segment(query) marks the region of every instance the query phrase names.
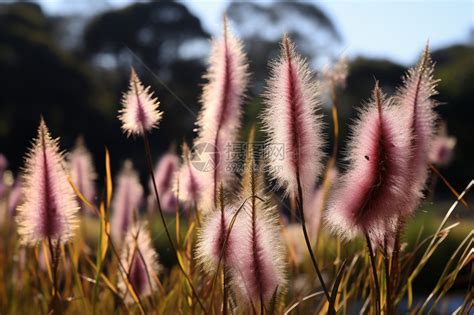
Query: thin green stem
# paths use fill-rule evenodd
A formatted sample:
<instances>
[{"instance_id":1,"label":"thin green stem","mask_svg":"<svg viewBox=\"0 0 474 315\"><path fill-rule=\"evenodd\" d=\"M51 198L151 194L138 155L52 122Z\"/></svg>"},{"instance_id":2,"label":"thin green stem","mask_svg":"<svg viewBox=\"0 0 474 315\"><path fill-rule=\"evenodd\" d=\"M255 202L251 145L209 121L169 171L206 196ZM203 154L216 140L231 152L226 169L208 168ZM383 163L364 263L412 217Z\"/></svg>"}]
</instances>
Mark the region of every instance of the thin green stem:
<instances>
[{"instance_id":1,"label":"thin green stem","mask_svg":"<svg viewBox=\"0 0 474 315\"><path fill-rule=\"evenodd\" d=\"M174 244L165 219L161 206L160 200L153 169L153 165L150 146L147 135L143 134L144 143L145 151L147 159L147 164L152 181L154 191L156 199L158 210L166 235L176 257L178 265L181 271L185 277L189 285L193 295L205 314L209 314L200 299L193 285L191 280L184 269L178 255L176 247Z\"/></svg>"},{"instance_id":2,"label":"thin green stem","mask_svg":"<svg viewBox=\"0 0 474 315\"><path fill-rule=\"evenodd\" d=\"M393 314L392 292L392 285L390 275L390 258L388 252L388 246L386 238L384 241L384 266L386 281L386 314L389 315Z\"/></svg>"},{"instance_id":3,"label":"thin green stem","mask_svg":"<svg viewBox=\"0 0 474 315\"><path fill-rule=\"evenodd\" d=\"M227 284L228 286L227 272L227 268L228 267L224 266L223 271L223 309L222 313L223 315L227 315L228 313L228 289Z\"/></svg>"},{"instance_id":4,"label":"thin green stem","mask_svg":"<svg viewBox=\"0 0 474 315\"><path fill-rule=\"evenodd\" d=\"M119 268L119 272L123 280L127 285L127 287L130 283L130 287L133 291L133 292L137 299L139 308L141 314L145 314L145 312L143 304L140 296L133 285L132 284L130 280L129 273L122 263L119 253L117 251L110 235L107 231L106 233L107 239L113 254L116 258L118 262ZM101 269L103 265L103 263L102 262L101 265Z\"/></svg>"},{"instance_id":5,"label":"thin green stem","mask_svg":"<svg viewBox=\"0 0 474 315\"><path fill-rule=\"evenodd\" d=\"M51 262L52 262L51 266L53 291L52 298L50 306L50 313L55 314L62 314L59 298L58 291L58 281L57 277L59 245L59 239L57 242L56 252L55 250L52 241L50 237L48 237L48 245L51 257Z\"/></svg>"},{"instance_id":6,"label":"thin green stem","mask_svg":"<svg viewBox=\"0 0 474 315\"><path fill-rule=\"evenodd\" d=\"M395 235L394 246L392 251L391 260L392 266L390 272L390 277L392 285L392 294L395 299L397 298L398 294L401 267L400 266L400 254L401 244L400 246L401 238L401 234L403 230L404 225L404 221L399 218L397 223L397 227Z\"/></svg>"},{"instance_id":7,"label":"thin green stem","mask_svg":"<svg viewBox=\"0 0 474 315\"><path fill-rule=\"evenodd\" d=\"M306 227L303 203L303 194L300 179L299 172L297 172L298 199L298 208L300 212L301 220L301 224L305 240L306 245L310 255L311 259L319 280L322 288L328 301L330 301L330 295L328 290L326 286L320 270L315 256L313 252L311 244Z\"/></svg>"},{"instance_id":8,"label":"thin green stem","mask_svg":"<svg viewBox=\"0 0 474 315\"><path fill-rule=\"evenodd\" d=\"M376 267L375 257L370 240L370 239L367 233L365 233L365 236L369 254L372 270L375 285L376 301L376 314L380 314L380 289L379 284Z\"/></svg>"}]
</instances>

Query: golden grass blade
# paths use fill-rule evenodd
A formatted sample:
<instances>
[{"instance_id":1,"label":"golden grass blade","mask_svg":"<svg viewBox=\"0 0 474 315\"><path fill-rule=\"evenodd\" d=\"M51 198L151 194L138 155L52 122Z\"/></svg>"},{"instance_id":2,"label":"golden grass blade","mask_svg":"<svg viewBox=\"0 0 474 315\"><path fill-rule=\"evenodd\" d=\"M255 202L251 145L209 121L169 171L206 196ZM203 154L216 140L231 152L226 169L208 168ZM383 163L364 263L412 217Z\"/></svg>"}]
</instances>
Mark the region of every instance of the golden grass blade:
<instances>
[{"instance_id":1,"label":"golden grass blade","mask_svg":"<svg viewBox=\"0 0 474 315\"><path fill-rule=\"evenodd\" d=\"M106 177L106 182L107 202L107 209L109 209L110 208L113 190L112 178L110 164L110 156L109 152L107 148L105 148L105 157Z\"/></svg>"},{"instance_id":2,"label":"golden grass blade","mask_svg":"<svg viewBox=\"0 0 474 315\"><path fill-rule=\"evenodd\" d=\"M52 268L49 255L49 250L48 246L47 241L43 241L45 242L42 242L43 249L42 247L43 253L43 258L46 264L49 279L52 283L53 280L52 273ZM36 256L38 263L39 261L39 252L37 251L35 251Z\"/></svg>"},{"instance_id":3,"label":"golden grass blade","mask_svg":"<svg viewBox=\"0 0 474 315\"><path fill-rule=\"evenodd\" d=\"M320 291L313 293L304 297L299 301L293 304L285 311L284 315L286 315L290 313L293 310L299 305L303 302L316 297L324 294L324 292L323 291Z\"/></svg>"},{"instance_id":4,"label":"golden grass blade","mask_svg":"<svg viewBox=\"0 0 474 315\"><path fill-rule=\"evenodd\" d=\"M77 268L76 269L77 264L74 262L77 261L74 257L78 256L79 255L75 255L75 252L72 247L72 244L67 244L67 245L69 253L71 259L70 260L72 265L74 282L78 288L79 292L79 294L83 307L85 314L90 314L90 312L89 308L85 299L84 291L81 280L80 281L79 272Z\"/></svg>"},{"instance_id":5,"label":"golden grass blade","mask_svg":"<svg viewBox=\"0 0 474 315\"><path fill-rule=\"evenodd\" d=\"M430 309L429 313L432 313L434 307L438 304L440 300L447 292L451 288L455 281L461 269L466 266L469 262L472 254L473 248L472 248L474 241L474 231L472 231L466 237L455 252L451 257L436 287L433 295L437 293L441 289L442 289L440 293L432 305ZM467 240L469 241L460 257L458 262L453 271L449 275L444 277L448 270L448 266L450 266L461 249ZM428 298L423 306L422 310L427 306Z\"/></svg>"},{"instance_id":6,"label":"golden grass blade","mask_svg":"<svg viewBox=\"0 0 474 315\"><path fill-rule=\"evenodd\" d=\"M406 284L400 291L399 300L406 290L408 290L408 306L410 310L413 300L413 295L412 284L414 280L423 268L427 262L438 246L442 243L449 233L451 229L457 225L455 224L445 228L444 227L449 218L459 203L470 190L474 185L474 180L472 180L466 187L449 209L446 214L434 235L430 243L426 249L419 263L412 272L411 272Z\"/></svg>"},{"instance_id":7,"label":"golden grass blade","mask_svg":"<svg viewBox=\"0 0 474 315\"><path fill-rule=\"evenodd\" d=\"M461 197L461 198L460 197L460 195L449 182L441 173L433 164L430 164L429 166L432 171L438 176L453 194L456 198L459 198L461 199L460 200L466 208L471 209L469 205L465 199Z\"/></svg>"},{"instance_id":8,"label":"golden grass blade","mask_svg":"<svg viewBox=\"0 0 474 315\"><path fill-rule=\"evenodd\" d=\"M79 198L87 207L96 212L97 210L83 195L76 186L70 176L67 176L68 181L75 193Z\"/></svg>"},{"instance_id":9,"label":"golden grass blade","mask_svg":"<svg viewBox=\"0 0 474 315\"><path fill-rule=\"evenodd\" d=\"M108 278L104 273L101 273L101 277L104 282L111 291L114 294L119 297L120 297L120 295L117 289ZM89 264L94 270L95 271L97 271L96 268L95 264L92 261L88 256L86 256L86 260ZM95 280L90 278L85 279L89 282L94 283L95 283Z\"/></svg>"}]
</instances>

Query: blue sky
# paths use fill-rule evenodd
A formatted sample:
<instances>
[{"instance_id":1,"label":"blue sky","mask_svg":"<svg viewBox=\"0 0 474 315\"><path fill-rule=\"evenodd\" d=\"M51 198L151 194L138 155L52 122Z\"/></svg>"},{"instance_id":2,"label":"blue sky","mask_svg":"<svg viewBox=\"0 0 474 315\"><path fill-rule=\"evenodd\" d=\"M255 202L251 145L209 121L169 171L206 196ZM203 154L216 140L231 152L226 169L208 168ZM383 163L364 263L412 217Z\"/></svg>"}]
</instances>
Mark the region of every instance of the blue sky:
<instances>
[{"instance_id":1,"label":"blue sky","mask_svg":"<svg viewBox=\"0 0 474 315\"><path fill-rule=\"evenodd\" d=\"M389 1L361 0L314 1L333 19L343 38L344 43L342 48L350 57L360 55L371 57L386 58L406 65L411 64L416 60L428 38L430 41L431 47L435 49L455 43L468 43L473 41L474 23L474 0L414 1L393 0ZM193 13L200 17L206 29L215 34L220 29L221 17L229 1L208 1L187 0L183 1ZM47 12L55 14L64 12L71 13L83 12L88 2L98 0L41 0ZM127 4L131 0L109 0L102 3L104 7L118 7ZM267 0L259 2L270 2Z\"/></svg>"}]
</instances>

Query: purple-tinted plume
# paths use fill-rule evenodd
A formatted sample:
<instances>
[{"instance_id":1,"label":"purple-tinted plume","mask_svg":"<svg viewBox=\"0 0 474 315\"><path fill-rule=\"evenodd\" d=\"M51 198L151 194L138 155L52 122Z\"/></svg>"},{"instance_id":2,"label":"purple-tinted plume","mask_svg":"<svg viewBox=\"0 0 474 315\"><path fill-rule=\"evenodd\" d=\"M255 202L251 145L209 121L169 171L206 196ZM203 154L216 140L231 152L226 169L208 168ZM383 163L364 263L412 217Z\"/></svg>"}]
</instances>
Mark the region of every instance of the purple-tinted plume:
<instances>
[{"instance_id":1,"label":"purple-tinted plume","mask_svg":"<svg viewBox=\"0 0 474 315\"><path fill-rule=\"evenodd\" d=\"M175 175L178 170L180 161L178 156L174 154L170 153L163 155L155 167L154 174L162 208L165 212L174 213L178 202L176 196L175 190L178 180ZM148 209L152 212L156 210L156 199L154 195L150 195L148 198ZM149 185L150 191L153 191L153 185L150 178Z\"/></svg>"},{"instance_id":2,"label":"purple-tinted plume","mask_svg":"<svg viewBox=\"0 0 474 315\"><path fill-rule=\"evenodd\" d=\"M158 256L153 247L147 225L143 223L141 224L137 223L130 228L126 235L121 255L121 263L128 275L128 281L137 295L141 298L151 295L157 288L156 280L158 275L162 268L158 262ZM118 289L124 297L126 303L133 303L133 299L122 276L119 275Z\"/></svg>"},{"instance_id":3,"label":"purple-tinted plume","mask_svg":"<svg viewBox=\"0 0 474 315\"><path fill-rule=\"evenodd\" d=\"M22 203L23 195L23 191L21 181L21 179L17 179L15 183L12 187L12 188L8 197L8 207L7 209L9 216L13 218L16 214L17 207Z\"/></svg>"},{"instance_id":4,"label":"purple-tinted plume","mask_svg":"<svg viewBox=\"0 0 474 315\"><path fill-rule=\"evenodd\" d=\"M428 173L429 152L430 152L435 129L435 125L436 115L433 109L436 104L431 97L437 93L435 89L437 82L433 77L434 66L429 55L428 45L426 47L420 61L415 67L409 70L405 77L404 85L397 91L396 100L399 105L405 112L404 117L406 117L405 128L410 129L412 134L411 153L411 157L409 161L409 176L407 186L407 190L411 197L411 204L405 208L404 214L408 215L413 212L423 195L422 193L427 179Z\"/></svg>"},{"instance_id":5,"label":"purple-tinted plume","mask_svg":"<svg viewBox=\"0 0 474 315\"><path fill-rule=\"evenodd\" d=\"M119 111L119 115L118 117L122 123L122 131L128 135L142 135L146 132L148 132L157 127L162 117L162 112L158 111L159 106L159 102L150 90L150 86L145 88L139 79L134 69L132 67L129 86L129 90L123 95L122 102L123 108Z\"/></svg>"},{"instance_id":6,"label":"purple-tinted plume","mask_svg":"<svg viewBox=\"0 0 474 315\"><path fill-rule=\"evenodd\" d=\"M321 133L321 117L315 113L320 108L319 95L313 76L306 61L296 53L293 45L286 35L282 43L282 50L280 58L273 62L270 78L265 96L266 107L263 116L264 128L268 135L268 147L276 153L269 156L269 172L272 178L277 179L277 185L284 188L288 194L296 196L298 189L298 176L304 194L313 188L322 168L321 160L323 156L322 147L323 143Z\"/></svg>"},{"instance_id":7,"label":"purple-tinted plume","mask_svg":"<svg viewBox=\"0 0 474 315\"><path fill-rule=\"evenodd\" d=\"M228 235L230 223L235 212L234 208L226 208L221 211L217 210L209 212L205 217L201 227L198 233L198 238L196 250L196 257L199 263L208 274L214 273L218 267L219 261L227 266L232 266L235 261L233 256L234 248L237 242L235 239L235 232L233 228Z\"/></svg>"},{"instance_id":8,"label":"purple-tinted plume","mask_svg":"<svg viewBox=\"0 0 474 315\"><path fill-rule=\"evenodd\" d=\"M143 188L140 183L138 173L133 169L133 165L131 161L127 160L116 180L116 187L114 191L114 196L112 202L111 230L114 241L121 243L123 237L128 230L132 223L134 212L137 212L142 202L143 196Z\"/></svg>"},{"instance_id":9,"label":"purple-tinted plume","mask_svg":"<svg viewBox=\"0 0 474 315\"><path fill-rule=\"evenodd\" d=\"M4 181L4 174L8 167L8 161L4 155L2 154L0 154L0 198L2 198L7 188L7 186Z\"/></svg>"},{"instance_id":10,"label":"purple-tinted plume","mask_svg":"<svg viewBox=\"0 0 474 315\"><path fill-rule=\"evenodd\" d=\"M183 144L182 155L182 160L183 162L179 170L176 175L178 178L178 182L179 198L187 207L194 206L198 207L202 194L203 189L202 182L199 180L197 172L199 172L196 167L192 165L189 147L185 144Z\"/></svg>"},{"instance_id":11,"label":"purple-tinted plume","mask_svg":"<svg viewBox=\"0 0 474 315\"><path fill-rule=\"evenodd\" d=\"M346 159L349 164L348 170L338 181L329 198L326 220L333 230L346 239L350 239L357 233L368 234L375 243L382 244L387 232L392 230L391 226L395 223L397 215L403 211L407 205L407 193L406 180L408 173L408 163L410 156L410 134L403 124L403 111L398 107L392 105L390 100L385 100L377 84L370 104L361 110L358 121L352 129L350 142Z\"/></svg>"},{"instance_id":12,"label":"purple-tinted plume","mask_svg":"<svg viewBox=\"0 0 474 315\"><path fill-rule=\"evenodd\" d=\"M198 136L195 142L195 146L202 146L214 152L207 151L202 153L202 158L209 159L212 166L208 172L200 170L197 174L205 190L202 200L204 209L212 209L217 203L218 183L223 183L226 188L232 180L232 162L226 154L226 147L236 141L241 123L243 97L246 89L248 78L248 65L241 41L232 34L225 19L222 39L213 39L208 71L205 77L208 81L203 90L203 94L201 99L202 107L197 124L198 128Z\"/></svg>"},{"instance_id":13,"label":"purple-tinted plume","mask_svg":"<svg viewBox=\"0 0 474 315\"><path fill-rule=\"evenodd\" d=\"M71 177L76 187L82 195L87 201L92 202L95 196L95 182L96 176L91 154L90 153L85 146L83 138L79 137L76 142L76 144L72 152L68 155L69 169ZM83 202L78 198L82 212L88 207Z\"/></svg>"},{"instance_id":14,"label":"purple-tinted plume","mask_svg":"<svg viewBox=\"0 0 474 315\"><path fill-rule=\"evenodd\" d=\"M439 127L436 135L433 140L432 146L429 155L429 161L434 164L440 166L445 166L449 164L453 158L455 146L457 141L455 137L448 136L446 123L442 123Z\"/></svg>"},{"instance_id":15,"label":"purple-tinted plume","mask_svg":"<svg viewBox=\"0 0 474 315\"><path fill-rule=\"evenodd\" d=\"M24 203L17 210L18 231L24 244L35 244L43 240L50 239L55 242L59 241L64 242L68 241L73 235L78 223L76 216L79 207L76 200L74 192L68 181L63 156L60 152L57 139L52 139L44 120L41 120L37 136L26 158L23 185L23 191Z\"/></svg>"},{"instance_id":16,"label":"purple-tinted plume","mask_svg":"<svg viewBox=\"0 0 474 315\"><path fill-rule=\"evenodd\" d=\"M235 240L236 244L231 254L235 256L235 264L232 269L233 281L238 293L251 304L256 305L267 303L277 290L282 291L286 287L285 270L285 246L281 235L276 207L270 205L260 198L265 198L263 171L258 169L250 149L245 166L245 170L240 198L241 201L248 200L244 205L242 212L238 217L235 226Z\"/></svg>"}]
</instances>

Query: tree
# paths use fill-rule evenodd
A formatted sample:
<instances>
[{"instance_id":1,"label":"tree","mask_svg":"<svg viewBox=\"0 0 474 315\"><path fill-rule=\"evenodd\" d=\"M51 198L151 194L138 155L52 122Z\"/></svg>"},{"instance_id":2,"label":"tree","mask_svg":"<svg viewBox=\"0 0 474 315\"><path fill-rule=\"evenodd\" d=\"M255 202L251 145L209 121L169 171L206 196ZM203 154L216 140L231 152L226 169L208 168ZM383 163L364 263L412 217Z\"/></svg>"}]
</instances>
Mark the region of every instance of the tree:
<instances>
[{"instance_id":1,"label":"tree","mask_svg":"<svg viewBox=\"0 0 474 315\"><path fill-rule=\"evenodd\" d=\"M209 35L202 27L200 20L195 16L182 4L168 1L135 3L123 8L107 11L93 18L85 28L82 54L103 73L111 73L119 80L112 91L117 97L115 101L118 105L121 93L126 90L130 73L130 66L134 66L143 82L150 86L160 101L165 116L160 126L161 134L174 136L153 136L154 149L161 152L167 149L173 142L192 137L193 127L199 107L198 99L205 69L204 59L209 51ZM140 162L145 162L139 157L135 157Z\"/></svg>"},{"instance_id":2,"label":"tree","mask_svg":"<svg viewBox=\"0 0 474 315\"><path fill-rule=\"evenodd\" d=\"M35 134L42 114L56 135L64 135L64 143L72 143L75 136L87 129L87 122L92 123L104 120L104 111L99 110L110 96L95 78L92 69L85 63L80 61L70 54L62 50L55 42L51 34L52 30L50 21L38 5L29 3L14 3L0 6L0 70L1 74L0 85L4 88L0 94L0 148L5 151L11 162L11 166L15 169L22 164L22 157L30 140Z\"/></svg>"},{"instance_id":3,"label":"tree","mask_svg":"<svg viewBox=\"0 0 474 315\"><path fill-rule=\"evenodd\" d=\"M200 41L206 42L209 36L203 29L199 19L190 13L184 5L178 3L166 1L158 2L136 3L124 8L108 11L95 17L87 26L84 33L85 54L99 65L109 58L109 62L119 67L129 68L135 56L154 72L169 70L170 65L183 58L182 46L192 41L196 43Z\"/></svg>"},{"instance_id":4,"label":"tree","mask_svg":"<svg viewBox=\"0 0 474 315\"><path fill-rule=\"evenodd\" d=\"M268 74L267 68L268 62L278 56L279 44L284 33L288 33L303 56L307 57L311 63L316 64L319 56L325 55L329 56L334 55L333 49L342 39L330 18L319 8L312 3L290 2L277 2L267 5L249 2L232 2L227 9L227 14L234 24L237 32L243 39L251 62L250 67L252 74L252 86L255 95L261 92Z\"/></svg>"},{"instance_id":5,"label":"tree","mask_svg":"<svg viewBox=\"0 0 474 315\"><path fill-rule=\"evenodd\" d=\"M474 47L461 45L456 45L437 50L432 53L432 58L436 62L435 77L440 79L438 87L439 94L436 97L440 104L437 109L441 116L447 123L449 134L454 135L457 139L457 143L454 158L448 169L444 171L457 189L461 189L471 180L474 173L474 144L472 136L472 120L474 116L474 95L472 91L474 84Z\"/></svg>"}]
</instances>

